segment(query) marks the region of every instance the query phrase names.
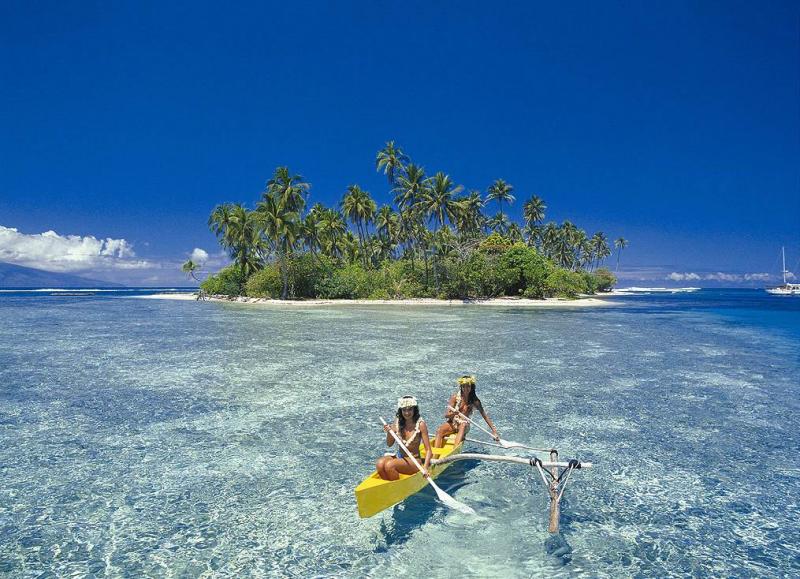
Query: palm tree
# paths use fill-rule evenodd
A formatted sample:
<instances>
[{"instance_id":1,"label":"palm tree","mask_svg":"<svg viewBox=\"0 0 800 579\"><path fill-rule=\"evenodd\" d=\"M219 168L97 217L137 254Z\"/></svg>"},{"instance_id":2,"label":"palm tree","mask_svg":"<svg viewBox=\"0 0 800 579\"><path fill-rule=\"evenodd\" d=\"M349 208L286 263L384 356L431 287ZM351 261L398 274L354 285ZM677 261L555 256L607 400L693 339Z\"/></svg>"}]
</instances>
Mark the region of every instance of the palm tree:
<instances>
[{"instance_id":1,"label":"palm tree","mask_svg":"<svg viewBox=\"0 0 800 579\"><path fill-rule=\"evenodd\" d=\"M515 222L511 222L506 230L505 235L510 241L515 243L523 241L523 236L522 231L519 225Z\"/></svg>"},{"instance_id":2,"label":"palm tree","mask_svg":"<svg viewBox=\"0 0 800 579\"><path fill-rule=\"evenodd\" d=\"M483 202L480 192L476 191L471 191L468 195L457 200L458 205L458 209L456 213L456 227L459 233L463 237L474 237L478 235L482 229L485 223L485 217L482 212Z\"/></svg>"},{"instance_id":3,"label":"palm tree","mask_svg":"<svg viewBox=\"0 0 800 579\"><path fill-rule=\"evenodd\" d=\"M364 263L366 268L368 258L365 245L365 238L368 232L368 226L374 215L377 207L375 201L370 197L369 193L363 190L357 185L351 185L347 190L340 205L345 216L356 225L358 235L359 245Z\"/></svg>"},{"instance_id":4,"label":"palm tree","mask_svg":"<svg viewBox=\"0 0 800 579\"><path fill-rule=\"evenodd\" d=\"M359 243L357 239L350 230L347 230L342 238L343 253L349 263L354 264L360 257Z\"/></svg>"},{"instance_id":5,"label":"palm tree","mask_svg":"<svg viewBox=\"0 0 800 579\"><path fill-rule=\"evenodd\" d=\"M321 243L327 255L335 259L341 258L343 254L343 239L347 231L347 227L344 219L340 213L333 209L325 209L320 218L321 228Z\"/></svg>"},{"instance_id":6,"label":"palm tree","mask_svg":"<svg viewBox=\"0 0 800 579\"><path fill-rule=\"evenodd\" d=\"M610 252L606 236L603 232L597 232L592 237L590 241L592 250L595 260L594 268L599 267L600 262L611 253Z\"/></svg>"},{"instance_id":7,"label":"palm tree","mask_svg":"<svg viewBox=\"0 0 800 579\"><path fill-rule=\"evenodd\" d=\"M572 226L566 231L569 242L572 246L572 252L573 256L571 262L571 269L576 270L586 264L590 263L592 259L591 249L588 238L584 230L578 228L570 222L565 222Z\"/></svg>"},{"instance_id":8,"label":"palm tree","mask_svg":"<svg viewBox=\"0 0 800 579\"><path fill-rule=\"evenodd\" d=\"M545 215L545 211L547 207L542 199L538 196L534 195L525 202L523 206L523 214L526 224L531 224L535 225L541 223L544 219Z\"/></svg>"},{"instance_id":9,"label":"palm tree","mask_svg":"<svg viewBox=\"0 0 800 579\"><path fill-rule=\"evenodd\" d=\"M398 241L399 225L399 217L398 213L394 212L391 207L387 205L383 205L376 213L375 222L376 231L381 242L381 254L382 259L387 258L393 254L395 245Z\"/></svg>"},{"instance_id":10,"label":"palm tree","mask_svg":"<svg viewBox=\"0 0 800 579\"><path fill-rule=\"evenodd\" d=\"M289 195L281 196L279 190L272 193L265 193L262 200L258 205L257 210L262 227L265 234L272 244L279 258L279 265L282 275L282 299L288 299L288 257L293 251L299 235L299 216L297 212L292 210L289 204L296 201Z\"/></svg>"},{"instance_id":11,"label":"palm tree","mask_svg":"<svg viewBox=\"0 0 800 579\"><path fill-rule=\"evenodd\" d=\"M198 278L195 276L195 272L199 270L199 265L194 262L190 259L183 264L181 268L183 272L188 274L194 280L199 282Z\"/></svg>"},{"instance_id":12,"label":"palm tree","mask_svg":"<svg viewBox=\"0 0 800 579\"><path fill-rule=\"evenodd\" d=\"M396 183L395 179L403 171L404 165L409 159L400 148L396 146L394 141L388 141L384 148L377 153L376 160L376 171L383 171L392 186Z\"/></svg>"},{"instance_id":13,"label":"palm tree","mask_svg":"<svg viewBox=\"0 0 800 579\"><path fill-rule=\"evenodd\" d=\"M559 266L572 269L574 261L574 246L570 238L570 231L562 226L558 231L558 235L553 250L553 256Z\"/></svg>"},{"instance_id":14,"label":"palm tree","mask_svg":"<svg viewBox=\"0 0 800 579\"><path fill-rule=\"evenodd\" d=\"M549 222L541 229L541 247L543 252L546 257L553 259L555 255L556 247L560 237L560 228L553 222Z\"/></svg>"},{"instance_id":15,"label":"palm tree","mask_svg":"<svg viewBox=\"0 0 800 579\"><path fill-rule=\"evenodd\" d=\"M411 255L412 269L414 265L414 250L413 245L416 238L414 234L416 227L415 222L420 216L418 209L418 203L425 196L430 180L426 178L424 169L419 165L409 164L402 173L398 174L393 188L394 200L399 212L399 224L398 237L405 248L405 252Z\"/></svg>"},{"instance_id":16,"label":"palm tree","mask_svg":"<svg viewBox=\"0 0 800 579\"><path fill-rule=\"evenodd\" d=\"M242 273L246 276L260 268L267 249L261 239L259 225L255 215L240 204L225 204L215 208L209 218L209 225Z\"/></svg>"},{"instance_id":17,"label":"palm tree","mask_svg":"<svg viewBox=\"0 0 800 579\"><path fill-rule=\"evenodd\" d=\"M375 215L375 227L379 236L383 238L392 238L393 228L396 223L397 215L389 205L382 205Z\"/></svg>"},{"instance_id":18,"label":"palm tree","mask_svg":"<svg viewBox=\"0 0 800 579\"><path fill-rule=\"evenodd\" d=\"M221 242L224 247L231 221L231 216L234 205L232 204L223 204L215 207L210 215L208 222L208 226Z\"/></svg>"},{"instance_id":19,"label":"palm tree","mask_svg":"<svg viewBox=\"0 0 800 579\"><path fill-rule=\"evenodd\" d=\"M629 244L628 240L621 237L614 240L614 245L617 250L617 255L616 272L619 268L619 263L621 251L626 248Z\"/></svg>"},{"instance_id":20,"label":"palm tree","mask_svg":"<svg viewBox=\"0 0 800 579\"><path fill-rule=\"evenodd\" d=\"M265 194L272 194L288 211L296 213L300 215L305 207L306 197L310 189L310 184L303 181L302 175L292 175L287 167L277 167L272 177L267 183Z\"/></svg>"},{"instance_id":21,"label":"palm tree","mask_svg":"<svg viewBox=\"0 0 800 579\"><path fill-rule=\"evenodd\" d=\"M525 202L523 206L523 215L526 225L526 229L528 233L528 237L529 245L539 245L541 242L541 224L545 217L546 205L540 197L534 195Z\"/></svg>"},{"instance_id":22,"label":"palm tree","mask_svg":"<svg viewBox=\"0 0 800 579\"><path fill-rule=\"evenodd\" d=\"M424 168L410 163L406 168L404 172L398 175L393 190L395 203L401 212L405 209L413 206L421 197L426 187L428 182L426 178Z\"/></svg>"},{"instance_id":23,"label":"palm tree","mask_svg":"<svg viewBox=\"0 0 800 579\"><path fill-rule=\"evenodd\" d=\"M516 199L512 194L513 187L502 179L498 179L487 189L487 202L494 200L498 200L500 213L502 215L502 204L504 200L510 204Z\"/></svg>"},{"instance_id":24,"label":"palm tree","mask_svg":"<svg viewBox=\"0 0 800 579\"><path fill-rule=\"evenodd\" d=\"M499 212L492 217L486 220L486 224L490 231L494 231L502 235L506 233L510 225L508 217L501 212Z\"/></svg>"},{"instance_id":25,"label":"palm tree","mask_svg":"<svg viewBox=\"0 0 800 579\"><path fill-rule=\"evenodd\" d=\"M317 203L300 223L299 233L303 244L315 258L319 259L318 252L322 249L321 238L321 205Z\"/></svg>"},{"instance_id":26,"label":"palm tree","mask_svg":"<svg viewBox=\"0 0 800 579\"><path fill-rule=\"evenodd\" d=\"M584 269L592 264L597 258L597 254L596 254L591 240L585 235L585 234L580 238L579 243L576 247L576 262L579 268Z\"/></svg>"},{"instance_id":27,"label":"palm tree","mask_svg":"<svg viewBox=\"0 0 800 579\"><path fill-rule=\"evenodd\" d=\"M438 172L431 179L429 185L425 190L422 197L418 203L425 215L432 219L434 225L438 223L440 229L445 223L445 219L454 224L456 214L459 208L458 201L453 197L463 190L463 186L459 185L455 185L450 177L442 172Z\"/></svg>"}]
</instances>

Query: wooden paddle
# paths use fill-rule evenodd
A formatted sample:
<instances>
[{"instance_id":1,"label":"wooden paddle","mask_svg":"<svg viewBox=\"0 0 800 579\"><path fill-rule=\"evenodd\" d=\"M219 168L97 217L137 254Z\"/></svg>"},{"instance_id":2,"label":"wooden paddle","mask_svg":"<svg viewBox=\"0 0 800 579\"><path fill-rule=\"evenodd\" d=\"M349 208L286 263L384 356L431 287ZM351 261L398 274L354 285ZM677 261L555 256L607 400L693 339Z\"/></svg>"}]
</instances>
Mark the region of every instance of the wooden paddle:
<instances>
[{"instance_id":1,"label":"wooden paddle","mask_svg":"<svg viewBox=\"0 0 800 579\"><path fill-rule=\"evenodd\" d=\"M501 447L506 449L515 448L521 448L536 451L545 452L549 452L551 449L546 449L530 447L517 442L507 441L499 437L495 438L495 435L474 421L469 417L461 412L457 409L451 406L447 406L450 410L456 413L487 434L498 441Z\"/></svg>"},{"instance_id":2,"label":"wooden paddle","mask_svg":"<svg viewBox=\"0 0 800 579\"><path fill-rule=\"evenodd\" d=\"M399 436L390 428L389 432L408 458L410 458L413 463L434 490L438 498L447 506L465 514L476 514L472 508L456 500L440 488L434 481L428 472L424 469L410 452ZM384 426L388 426L384 419L380 417L381 422Z\"/></svg>"}]
</instances>

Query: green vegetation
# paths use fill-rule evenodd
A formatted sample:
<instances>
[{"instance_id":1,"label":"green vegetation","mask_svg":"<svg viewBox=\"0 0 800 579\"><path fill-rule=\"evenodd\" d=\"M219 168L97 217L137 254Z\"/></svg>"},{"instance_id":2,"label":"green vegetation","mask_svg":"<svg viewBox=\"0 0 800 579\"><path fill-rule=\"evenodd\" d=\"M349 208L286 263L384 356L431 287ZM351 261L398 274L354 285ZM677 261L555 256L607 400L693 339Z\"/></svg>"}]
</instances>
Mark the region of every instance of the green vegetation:
<instances>
[{"instance_id":1,"label":"green vegetation","mask_svg":"<svg viewBox=\"0 0 800 579\"><path fill-rule=\"evenodd\" d=\"M218 295L235 296L242 295L247 278L238 264L234 264L221 270L215 275L210 276L200 284L201 291L208 295Z\"/></svg>"},{"instance_id":2,"label":"green vegetation","mask_svg":"<svg viewBox=\"0 0 800 579\"><path fill-rule=\"evenodd\" d=\"M197 277L196 278L196 273L199 269L199 265L190 259L182 265L181 270L185 273L189 275L194 281L199 281Z\"/></svg>"},{"instance_id":3,"label":"green vegetation","mask_svg":"<svg viewBox=\"0 0 800 579\"><path fill-rule=\"evenodd\" d=\"M388 299L425 297L465 299L507 296L575 298L580 294L611 290L617 278L600 264L612 254L605 234L599 231L591 237L570 222L544 224L546 204L534 194L523 205L524 226L512 221L503 211L503 204L514 203L513 186L499 178L488 187L485 201L477 190L462 194L464 188L441 171L430 177L391 141L376 156L376 169L386 175L394 203L378 206L369 193L356 184L347 187L338 209L315 204L307 210L310 185L284 167L277 168L253 211L240 204L222 204L213 209L208 224L234 263L202 282L201 289L208 294L295 299L309 298ZM491 218L484 215L484 206L497 202L499 212ZM617 259L627 240L616 239ZM187 261L183 270L192 275L194 271Z\"/></svg>"}]
</instances>

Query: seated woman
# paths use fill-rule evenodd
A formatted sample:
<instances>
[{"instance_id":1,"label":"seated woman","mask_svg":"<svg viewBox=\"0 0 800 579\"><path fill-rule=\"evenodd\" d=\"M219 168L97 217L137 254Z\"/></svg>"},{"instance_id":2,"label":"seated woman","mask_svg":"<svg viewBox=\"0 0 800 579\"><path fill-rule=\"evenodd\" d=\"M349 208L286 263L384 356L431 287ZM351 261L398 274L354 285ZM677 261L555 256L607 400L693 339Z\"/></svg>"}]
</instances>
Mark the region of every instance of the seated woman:
<instances>
[{"instance_id":1,"label":"seated woman","mask_svg":"<svg viewBox=\"0 0 800 579\"><path fill-rule=\"evenodd\" d=\"M404 396L398 400L397 417L393 425L386 425L384 429L387 435L386 446L391 446L396 443L389 430L396 433L406 446L411 454L420 462L420 443L424 444L426 455L423 468L428 471L432 455L428 430L425 422L421 419L417 401L413 396ZM414 475L418 470L411 460L406 456L402 449L398 447L396 456L384 456L377 460L376 468L380 477L385 480L397 480L400 474Z\"/></svg>"},{"instance_id":2,"label":"seated woman","mask_svg":"<svg viewBox=\"0 0 800 579\"><path fill-rule=\"evenodd\" d=\"M450 409L452 407L457 409L466 416L471 416L473 410L477 409L492 431L495 440L499 442L499 436L495 427L482 405L475 392L476 381L474 376L466 375L458 379L459 390L449 398L448 407L445 413L446 422L438 428L434 444L435 448L441 448L445 438L452 433L457 433L454 444L456 446L463 441L469 429L469 421Z\"/></svg>"}]
</instances>

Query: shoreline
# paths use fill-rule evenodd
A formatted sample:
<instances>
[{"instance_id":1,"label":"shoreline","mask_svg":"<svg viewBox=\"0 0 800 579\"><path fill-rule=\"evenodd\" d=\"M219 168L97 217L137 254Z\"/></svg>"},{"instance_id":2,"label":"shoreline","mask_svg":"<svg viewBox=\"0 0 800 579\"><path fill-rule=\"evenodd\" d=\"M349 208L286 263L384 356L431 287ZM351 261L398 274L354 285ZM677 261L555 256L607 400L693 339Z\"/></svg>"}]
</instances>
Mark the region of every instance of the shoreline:
<instances>
[{"instance_id":1,"label":"shoreline","mask_svg":"<svg viewBox=\"0 0 800 579\"><path fill-rule=\"evenodd\" d=\"M363 306L446 306L451 307L484 306L521 307L525 308L614 306L619 304L596 297L583 297L572 300L557 298L548 298L541 300L522 298L507 297L467 300L446 300L431 298L421 298L386 300L354 299L324 299L286 300L263 298L208 296L204 301L252 305L286 307L310 307L352 305ZM138 296L137 299L162 299L184 301L196 301L197 293L190 294L156 294L145 296Z\"/></svg>"}]
</instances>

